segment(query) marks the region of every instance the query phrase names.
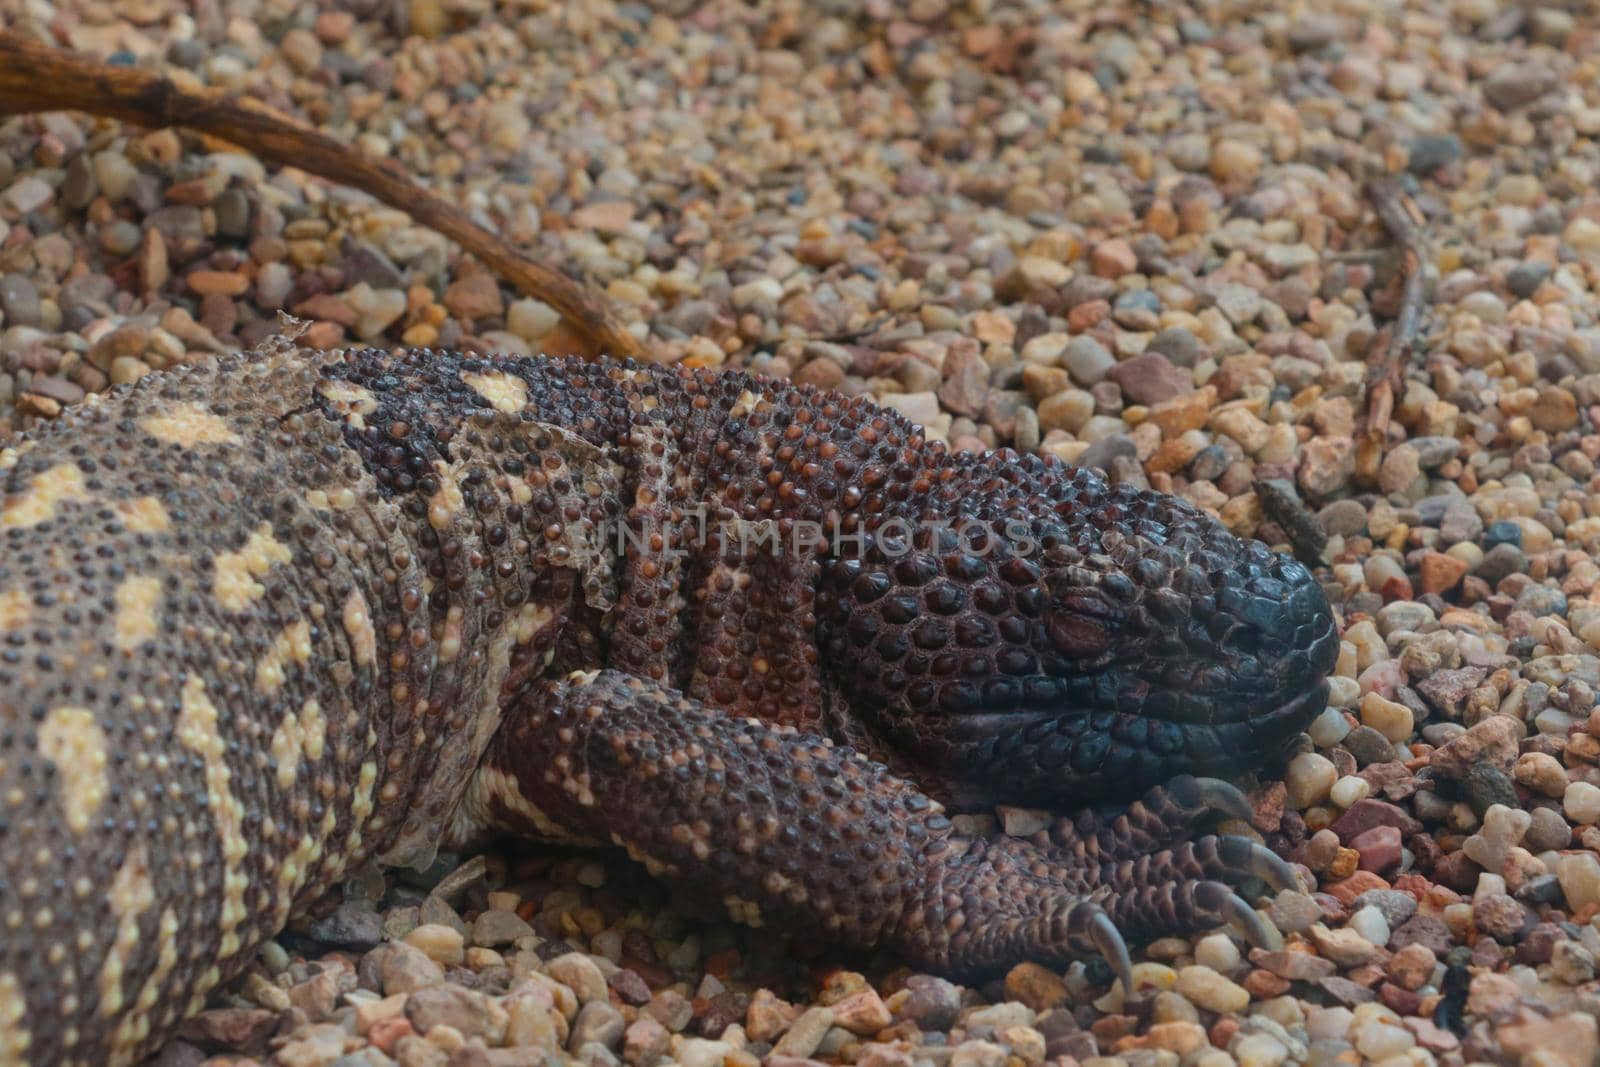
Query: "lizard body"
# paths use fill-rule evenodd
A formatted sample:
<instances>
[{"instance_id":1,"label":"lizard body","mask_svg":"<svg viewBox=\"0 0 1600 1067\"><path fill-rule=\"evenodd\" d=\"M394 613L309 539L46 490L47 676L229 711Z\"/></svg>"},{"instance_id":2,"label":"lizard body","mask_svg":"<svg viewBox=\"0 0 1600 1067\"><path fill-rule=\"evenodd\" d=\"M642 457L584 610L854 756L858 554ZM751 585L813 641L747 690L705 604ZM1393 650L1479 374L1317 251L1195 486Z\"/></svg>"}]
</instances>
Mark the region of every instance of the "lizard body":
<instances>
[{"instance_id":1,"label":"lizard body","mask_svg":"<svg viewBox=\"0 0 1600 1067\"><path fill-rule=\"evenodd\" d=\"M129 1063L152 1051L294 913L365 863L426 864L440 843L494 830L619 846L655 873L707 885L744 922L796 921L957 974L1103 951L1126 972L1123 939L1235 921L1259 939L1262 922L1224 883L1252 874L1287 881L1283 862L1240 838L1183 838L1208 809L1240 810L1237 791L1201 777L1259 767L1321 710L1337 638L1323 594L1300 564L1236 539L1192 506L1033 456L951 454L873 403L734 373L418 351L308 352L286 344L144 378L0 450L0 1064ZM968 839L954 832L944 807L1013 802L1060 808L1145 794L1121 819L1067 819L1033 841Z\"/></svg>"}]
</instances>

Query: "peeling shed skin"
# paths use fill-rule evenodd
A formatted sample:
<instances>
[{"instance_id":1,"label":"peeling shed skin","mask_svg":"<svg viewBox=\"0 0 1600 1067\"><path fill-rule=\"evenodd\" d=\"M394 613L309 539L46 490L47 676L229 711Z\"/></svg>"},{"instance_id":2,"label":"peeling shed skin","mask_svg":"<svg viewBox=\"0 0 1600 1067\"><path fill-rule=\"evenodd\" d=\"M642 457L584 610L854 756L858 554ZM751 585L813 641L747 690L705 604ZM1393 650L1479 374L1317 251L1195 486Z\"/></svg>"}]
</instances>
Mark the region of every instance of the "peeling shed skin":
<instances>
[{"instance_id":1,"label":"peeling shed skin","mask_svg":"<svg viewBox=\"0 0 1600 1067\"><path fill-rule=\"evenodd\" d=\"M1326 601L1300 564L1234 538L1189 505L1035 457L951 455L873 404L734 373L427 352L308 352L284 344L139 381L0 450L0 1062L128 1064L153 1050L297 910L365 862L426 864L436 847L502 831L621 847L655 873L712 889L740 922L802 924L957 975L1103 952L1126 974L1124 940L1232 922L1260 942L1274 934L1227 885L1245 877L1292 882L1284 863L1248 841L1190 834L1210 811L1241 812L1238 791L1207 777L1262 766L1321 708L1337 640ZM953 830L945 808L1015 801L1063 809L1133 799L1121 816L1086 811L1029 840L964 838ZM842 538L816 546L806 522Z\"/></svg>"}]
</instances>

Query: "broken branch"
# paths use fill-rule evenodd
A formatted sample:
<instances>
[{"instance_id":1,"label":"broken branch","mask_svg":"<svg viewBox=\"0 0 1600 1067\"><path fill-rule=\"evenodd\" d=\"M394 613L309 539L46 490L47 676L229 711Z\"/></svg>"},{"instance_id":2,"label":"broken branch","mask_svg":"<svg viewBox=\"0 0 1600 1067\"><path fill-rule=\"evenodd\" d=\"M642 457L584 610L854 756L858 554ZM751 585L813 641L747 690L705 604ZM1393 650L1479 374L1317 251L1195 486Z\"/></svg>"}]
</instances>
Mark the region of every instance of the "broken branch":
<instances>
[{"instance_id":1,"label":"broken branch","mask_svg":"<svg viewBox=\"0 0 1600 1067\"><path fill-rule=\"evenodd\" d=\"M1404 370L1414 351L1420 331L1425 300L1424 283L1424 250L1420 214L1392 180L1375 180L1367 184L1366 191L1382 224L1400 250L1400 268L1403 285L1399 312L1385 339L1375 345L1368 362L1365 422L1366 445L1373 450L1380 448L1388 429L1395 402L1402 389Z\"/></svg>"}]
</instances>

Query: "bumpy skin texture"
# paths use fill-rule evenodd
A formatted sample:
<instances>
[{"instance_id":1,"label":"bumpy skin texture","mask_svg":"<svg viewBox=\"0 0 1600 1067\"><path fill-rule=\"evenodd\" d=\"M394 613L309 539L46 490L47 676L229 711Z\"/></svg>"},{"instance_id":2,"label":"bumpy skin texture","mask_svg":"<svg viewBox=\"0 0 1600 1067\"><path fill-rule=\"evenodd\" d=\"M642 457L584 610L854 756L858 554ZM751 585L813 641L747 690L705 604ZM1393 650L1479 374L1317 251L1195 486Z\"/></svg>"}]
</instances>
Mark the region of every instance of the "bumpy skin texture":
<instances>
[{"instance_id":1,"label":"bumpy skin texture","mask_svg":"<svg viewBox=\"0 0 1600 1067\"><path fill-rule=\"evenodd\" d=\"M875 405L736 374L427 352L306 352L284 346L147 378L0 451L0 1064L128 1063L151 1051L294 913L365 862L426 863L437 845L499 830L621 846L656 872L713 888L743 922L797 921L959 974L1104 951L1125 968L1120 928L1141 937L1232 920L1261 938L1260 920L1222 884L1254 874L1285 882L1283 864L1240 839L1182 840L1209 809L1238 810L1236 791L1190 775L1260 766L1321 707L1336 636L1322 595L1299 564L1233 538L1192 507L1030 456L951 456ZM1102 801L1149 791L1121 817L1083 815L1027 842L955 835L944 805Z\"/></svg>"}]
</instances>

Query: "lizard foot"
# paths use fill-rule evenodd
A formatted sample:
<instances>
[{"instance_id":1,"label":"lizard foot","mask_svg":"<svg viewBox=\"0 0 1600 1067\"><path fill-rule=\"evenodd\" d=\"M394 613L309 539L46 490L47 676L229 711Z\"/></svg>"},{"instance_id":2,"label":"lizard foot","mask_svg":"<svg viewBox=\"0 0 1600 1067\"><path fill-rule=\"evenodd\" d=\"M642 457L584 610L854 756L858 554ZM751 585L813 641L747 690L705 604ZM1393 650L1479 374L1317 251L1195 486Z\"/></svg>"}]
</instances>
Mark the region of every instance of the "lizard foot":
<instances>
[{"instance_id":1,"label":"lizard foot","mask_svg":"<svg viewBox=\"0 0 1600 1067\"><path fill-rule=\"evenodd\" d=\"M1136 858L1104 861L1097 872L1092 918L1084 919L1098 950L1121 980L1125 994L1133 994L1131 970L1121 967L1126 951L1122 931L1137 940L1188 933L1225 925L1253 946L1275 951L1283 946L1280 933L1231 887L1258 879L1275 892L1300 888L1294 867L1263 846L1238 835L1210 835Z\"/></svg>"},{"instance_id":2,"label":"lizard foot","mask_svg":"<svg viewBox=\"0 0 1600 1067\"><path fill-rule=\"evenodd\" d=\"M1242 791L1220 779L1182 775L1151 789L1141 798L1122 808L1094 808L1055 820L1048 832L1049 844L1058 850L1088 861L1142 857L1191 836L1192 828L1214 814L1249 822L1253 809Z\"/></svg>"},{"instance_id":3,"label":"lizard foot","mask_svg":"<svg viewBox=\"0 0 1600 1067\"><path fill-rule=\"evenodd\" d=\"M995 974L1025 960L1052 964L1103 955L1126 987L1132 974L1128 942L1230 924L1255 944L1276 944L1276 932L1222 881L1262 876L1272 883L1293 879L1288 867L1245 838L1209 837L1133 860L1084 859L1031 839L962 835L935 800L866 757L814 735L720 712L654 682L609 671L578 673L529 693L507 717L485 760L499 787L487 815L504 829L548 834L552 829L617 845L655 874L716 894L738 922L772 928L808 926L855 946L891 948L916 963L956 976Z\"/></svg>"}]
</instances>

